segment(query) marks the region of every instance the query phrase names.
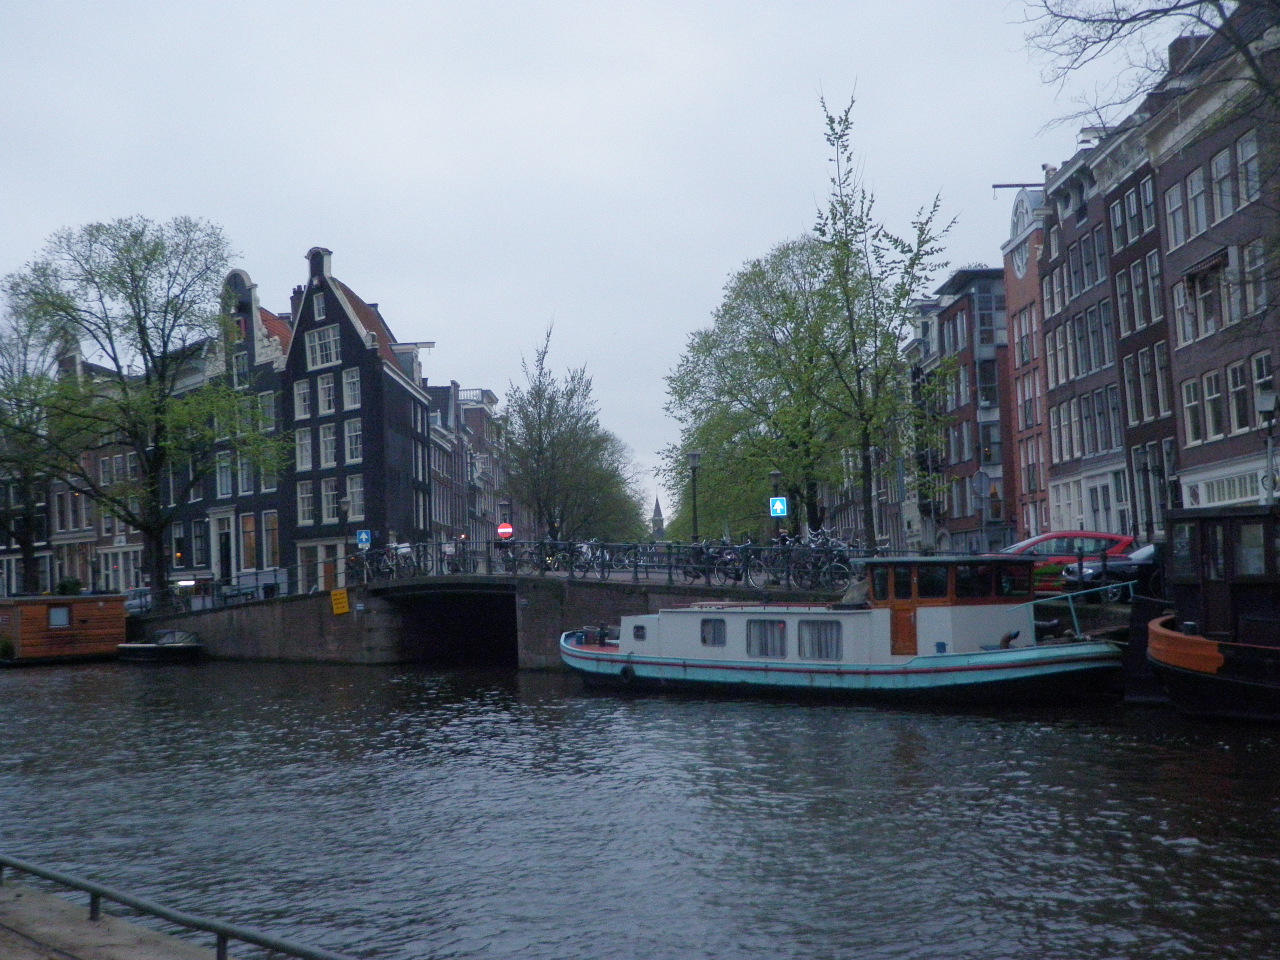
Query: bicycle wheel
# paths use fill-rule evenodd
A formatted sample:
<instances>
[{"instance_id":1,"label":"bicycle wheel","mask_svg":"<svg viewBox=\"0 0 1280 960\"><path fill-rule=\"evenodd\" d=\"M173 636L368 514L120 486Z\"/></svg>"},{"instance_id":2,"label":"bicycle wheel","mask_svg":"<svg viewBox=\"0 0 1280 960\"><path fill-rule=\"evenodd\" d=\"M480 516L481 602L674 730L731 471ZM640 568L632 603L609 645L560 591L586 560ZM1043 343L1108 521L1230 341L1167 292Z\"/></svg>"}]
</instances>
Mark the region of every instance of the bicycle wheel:
<instances>
[{"instance_id":1,"label":"bicycle wheel","mask_svg":"<svg viewBox=\"0 0 1280 960\"><path fill-rule=\"evenodd\" d=\"M594 561L595 574L599 580L603 581L609 578L611 570L611 565L607 553L600 550Z\"/></svg>"},{"instance_id":2,"label":"bicycle wheel","mask_svg":"<svg viewBox=\"0 0 1280 960\"><path fill-rule=\"evenodd\" d=\"M753 587L762 589L770 585L772 577L766 564L762 559L755 557L749 561L746 571L746 578L749 585Z\"/></svg>"},{"instance_id":3,"label":"bicycle wheel","mask_svg":"<svg viewBox=\"0 0 1280 960\"><path fill-rule=\"evenodd\" d=\"M841 562L832 562L823 569L823 577L829 589L843 593L847 588L851 580L851 571Z\"/></svg>"}]
</instances>

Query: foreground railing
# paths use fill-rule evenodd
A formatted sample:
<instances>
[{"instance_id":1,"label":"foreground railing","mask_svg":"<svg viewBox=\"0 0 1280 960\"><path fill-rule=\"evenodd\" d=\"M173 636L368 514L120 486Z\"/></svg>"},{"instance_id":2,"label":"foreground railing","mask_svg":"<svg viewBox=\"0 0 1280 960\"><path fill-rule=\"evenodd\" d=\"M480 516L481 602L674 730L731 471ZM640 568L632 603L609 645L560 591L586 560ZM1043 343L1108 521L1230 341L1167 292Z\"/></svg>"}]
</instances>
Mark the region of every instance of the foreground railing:
<instances>
[{"instance_id":1,"label":"foreground railing","mask_svg":"<svg viewBox=\"0 0 1280 960\"><path fill-rule=\"evenodd\" d=\"M173 909L96 882L80 878L12 857L0 854L0 884L4 884L4 867L42 878L64 887L90 894L89 919L94 922L101 918L101 904L103 900L127 906L141 913L159 918L184 928L214 934L217 960L227 960L229 943L234 941L260 947L285 956L310 960L350 960L350 958L324 949L306 946L264 933Z\"/></svg>"}]
</instances>

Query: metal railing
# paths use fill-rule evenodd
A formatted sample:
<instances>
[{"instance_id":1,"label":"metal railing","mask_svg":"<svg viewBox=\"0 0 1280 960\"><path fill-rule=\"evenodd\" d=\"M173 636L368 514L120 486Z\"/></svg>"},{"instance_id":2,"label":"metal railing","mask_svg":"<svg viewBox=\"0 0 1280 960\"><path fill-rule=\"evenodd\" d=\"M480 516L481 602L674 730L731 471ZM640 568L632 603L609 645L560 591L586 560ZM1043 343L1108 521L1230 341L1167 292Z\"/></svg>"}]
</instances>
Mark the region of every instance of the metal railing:
<instances>
[{"instance_id":1,"label":"metal railing","mask_svg":"<svg viewBox=\"0 0 1280 960\"><path fill-rule=\"evenodd\" d=\"M215 938L215 953L217 960L227 960L228 944L233 941L259 947L302 960L352 960L352 958L319 948L299 944L261 932L177 910L96 882L77 877L0 853L0 884L3 884L5 867L36 876L64 887L90 894L89 919L94 922L101 918L101 904L104 900L125 906L144 914L156 917L184 928L213 934Z\"/></svg>"}]
</instances>

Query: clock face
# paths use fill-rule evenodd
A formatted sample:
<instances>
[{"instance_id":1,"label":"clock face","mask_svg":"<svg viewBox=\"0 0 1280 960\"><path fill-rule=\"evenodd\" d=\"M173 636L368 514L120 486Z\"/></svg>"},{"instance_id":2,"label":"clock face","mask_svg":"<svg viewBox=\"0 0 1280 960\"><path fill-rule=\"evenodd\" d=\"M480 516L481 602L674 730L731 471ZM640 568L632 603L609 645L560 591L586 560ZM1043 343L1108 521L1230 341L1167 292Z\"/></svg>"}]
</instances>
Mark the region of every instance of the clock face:
<instances>
[{"instance_id":1,"label":"clock face","mask_svg":"<svg viewBox=\"0 0 1280 960\"><path fill-rule=\"evenodd\" d=\"M1025 194L1019 194L1014 206L1011 221L1011 238L1016 237L1024 231L1032 222L1032 211ZM1016 275L1021 279L1025 274L1029 257L1028 242L1024 241L1017 246L1013 252L1012 259Z\"/></svg>"},{"instance_id":2,"label":"clock face","mask_svg":"<svg viewBox=\"0 0 1280 960\"><path fill-rule=\"evenodd\" d=\"M1024 278L1029 258L1028 251L1028 243L1024 241L1015 248L1012 255L1012 260L1015 272L1018 278Z\"/></svg>"}]
</instances>

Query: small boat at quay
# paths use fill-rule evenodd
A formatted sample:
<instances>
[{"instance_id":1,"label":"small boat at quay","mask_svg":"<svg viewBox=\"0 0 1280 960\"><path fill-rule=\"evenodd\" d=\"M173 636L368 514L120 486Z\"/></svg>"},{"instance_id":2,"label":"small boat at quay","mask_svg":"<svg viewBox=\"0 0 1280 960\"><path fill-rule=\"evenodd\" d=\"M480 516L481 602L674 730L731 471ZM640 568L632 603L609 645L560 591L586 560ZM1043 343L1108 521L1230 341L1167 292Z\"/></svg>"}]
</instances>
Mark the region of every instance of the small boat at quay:
<instances>
[{"instance_id":1,"label":"small boat at quay","mask_svg":"<svg viewBox=\"0 0 1280 960\"><path fill-rule=\"evenodd\" d=\"M819 695L854 700L984 704L1039 704L1118 699L1122 692L1122 651L1113 642L1081 638L1038 641L1033 610L1033 560L1012 557L921 557L868 560L868 579L855 584L840 603L823 605L707 603L622 618L619 626L566 631L560 638L561 659L591 686L633 689L687 689L745 694Z\"/></svg>"},{"instance_id":2,"label":"small boat at quay","mask_svg":"<svg viewBox=\"0 0 1280 960\"><path fill-rule=\"evenodd\" d=\"M1186 714L1227 719L1280 720L1280 506L1250 505L1172 510L1167 513L1168 535L1165 577L1173 614L1154 618L1148 625L1147 657L1153 672L1166 688L1172 705Z\"/></svg>"}]
</instances>

